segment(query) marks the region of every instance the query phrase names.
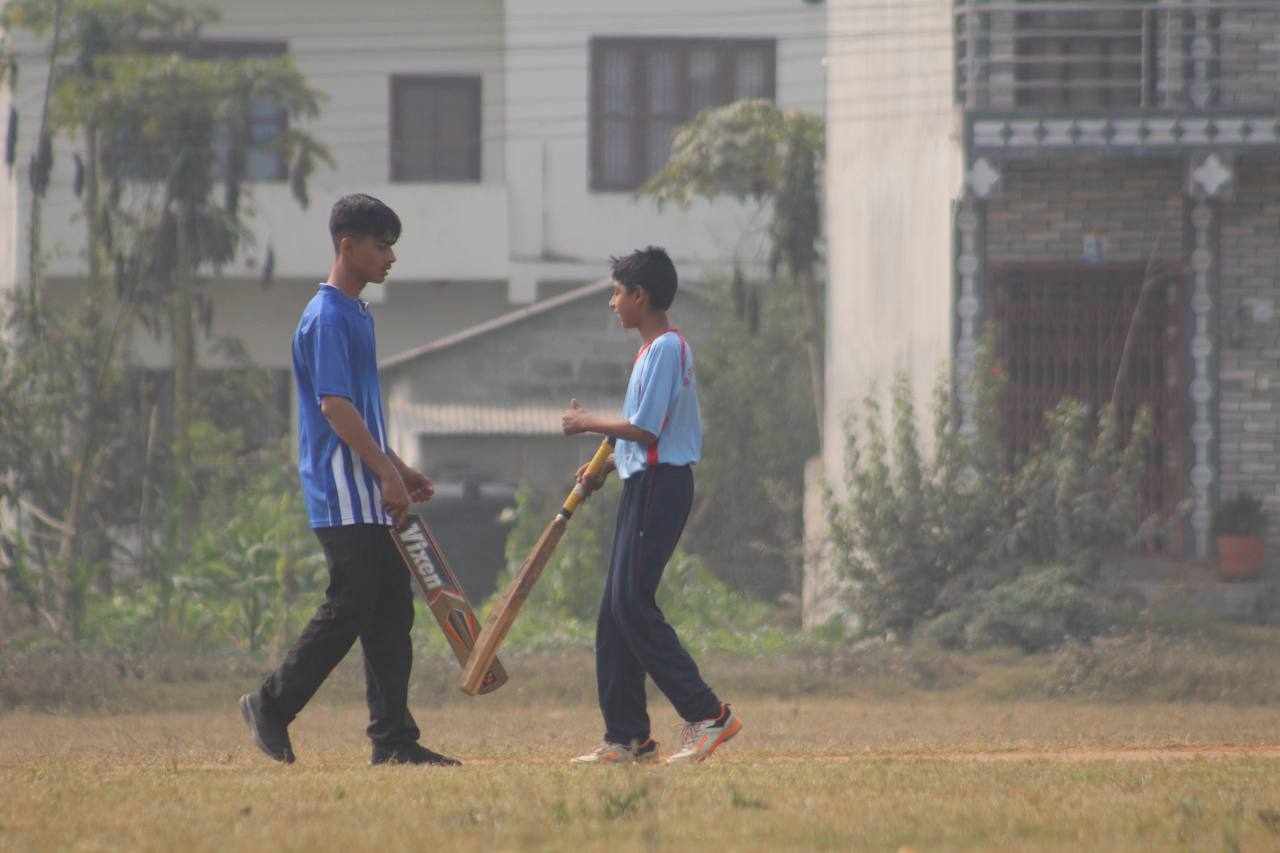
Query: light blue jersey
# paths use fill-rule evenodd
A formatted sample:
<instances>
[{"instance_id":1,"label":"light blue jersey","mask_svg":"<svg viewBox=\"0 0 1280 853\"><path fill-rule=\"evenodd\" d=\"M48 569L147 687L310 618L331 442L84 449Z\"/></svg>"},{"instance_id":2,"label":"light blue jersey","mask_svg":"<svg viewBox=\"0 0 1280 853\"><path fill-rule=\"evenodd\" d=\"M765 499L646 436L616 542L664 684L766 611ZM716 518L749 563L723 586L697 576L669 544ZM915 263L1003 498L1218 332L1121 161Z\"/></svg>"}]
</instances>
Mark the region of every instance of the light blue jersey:
<instances>
[{"instance_id":1,"label":"light blue jersey","mask_svg":"<svg viewBox=\"0 0 1280 853\"><path fill-rule=\"evenodd\" d=\"M671 329L640 350L632 370L623 407L623 417L633 425L657 436L657 443L648 447L632 441L618 440L615 450L615 463L620 477L625 480L648 467L659 464L688 465L697 463L701 459L702 433L692 350L678 330Z\"/></svg>"}]
</instances>

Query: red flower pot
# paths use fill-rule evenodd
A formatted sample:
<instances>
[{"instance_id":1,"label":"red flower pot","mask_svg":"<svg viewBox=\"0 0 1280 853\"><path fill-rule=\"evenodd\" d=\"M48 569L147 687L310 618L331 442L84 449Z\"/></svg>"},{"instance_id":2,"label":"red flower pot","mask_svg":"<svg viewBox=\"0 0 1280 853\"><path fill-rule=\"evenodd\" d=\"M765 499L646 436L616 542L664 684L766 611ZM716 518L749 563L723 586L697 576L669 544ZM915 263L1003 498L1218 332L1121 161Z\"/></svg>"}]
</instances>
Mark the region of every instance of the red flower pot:
<instances>
[{"instance_id":1,"label":"red flower pot","mask_svg":"<svg viewBox=\"0 0 1280 853\"><path fill-rule=\"evenodd\" d=\"M1260 575L1264 560L1264 539L1256 536L1222 535L1217 537L1218 565L1220 576L1226 580L1236 580L1253 579Z\"/></svg>"}]
</instances>

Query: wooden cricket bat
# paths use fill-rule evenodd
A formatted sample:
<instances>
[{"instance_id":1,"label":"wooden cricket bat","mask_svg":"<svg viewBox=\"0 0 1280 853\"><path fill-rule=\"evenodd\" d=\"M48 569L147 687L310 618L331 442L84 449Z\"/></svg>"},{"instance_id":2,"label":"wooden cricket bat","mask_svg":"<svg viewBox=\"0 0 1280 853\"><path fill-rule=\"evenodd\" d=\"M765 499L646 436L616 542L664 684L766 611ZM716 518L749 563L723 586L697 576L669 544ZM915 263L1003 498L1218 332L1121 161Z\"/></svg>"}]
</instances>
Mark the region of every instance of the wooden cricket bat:
<instances>
[{"instance_id":1,"label":"wooden cricket bat","mask_svg":"<svg viewBox=\"0 0 1280 853\"><path fill-rule=\"evenodd\" d=\"M576 483L560 510L544 531L497 604L488 625L481 631L469 658L464 664L460 685L463 692L469 695L476 695L482 692L486 674L496 661L497 651L559 542L573 513L586 499L589 493L580 483ZM614 439L605 439L590 461L585 473L588 478L598 477L603 470L613 449Z\"/></svg>"},{"instance_id":2,"label":"wooden cricket bat","mask_svg":"<svg viewBox=\"0 0 1280 853\"><path fill-rule=\"evenodd\" d=\"M465 665L471 656L477 637L481 633L479 623L460 583L448 563L438 542L420 516L410 513L403 524L394 532L393 539L410 573L416 581L427 603L460 664ZM473 695L489 693L502 686L509 679L501 663L492 654L487 665L477 676Z\"/></svg>"}]
</instances>

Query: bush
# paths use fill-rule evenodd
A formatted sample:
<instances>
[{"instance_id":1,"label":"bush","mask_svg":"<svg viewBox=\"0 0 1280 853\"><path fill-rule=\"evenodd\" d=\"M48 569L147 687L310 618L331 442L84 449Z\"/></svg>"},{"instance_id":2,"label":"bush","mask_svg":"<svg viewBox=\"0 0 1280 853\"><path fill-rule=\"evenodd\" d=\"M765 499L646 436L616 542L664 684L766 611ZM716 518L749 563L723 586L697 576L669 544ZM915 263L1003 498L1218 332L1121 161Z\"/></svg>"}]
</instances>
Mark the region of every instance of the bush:
<instances>
[{"instance_id":1,"label":"bush","mask_svg":"<svg viewBox=\"0 0 1280 853\"><path fill-rule=\"evenodd\" d=\"M107 651L55 642L35 645L22 651L0 650L0 711L16 708L45 711L126 710L154 711L159 707L170 707L175 686L182 685L178 692L191 693L193 701L182 707L207 708L210 692L215 701L226 701L227 694L261 677L263 667L258 661L238 654L210 655L207 650L130 653ZM211 691L192 691L185 688L195 684L208 684Z\"/></svg>"},{"instance_id":2,"label":"bush","mask_svg":"<svg viewBox=\"0 0 1280 853\"><path fill-rule=\"evenodd\" d=\"M508 645L524 651L593 646L599 605L607 572L620 487L616 478L612 478L580 509L526 602L509 636ZM666 567L656 600L690 650L717 650L755 654L772 653L821 643L781 628L774 607L733 589L715 577L700 558L679 547ZM508 585L547 522L553 517L557 504L551 495L541 495L526 485L518 489L514 526L506 541L507 569L499 579L495 596L481 609L485 618Z\"/></svg>"},{"instance_id":3,"label":"bush","mask_svg":"<svg viewBox=\"0 0 1280 853\"><path fill-rule=\"evenodd\" d=\"M857 594L849 601L865 633L904 635L935 608L937 594L950 579L961 577L983 562L993 536L992 527L1004 512L1002 491L987 479L973 475L974 449L962 442L952 422L950 401L941 382L935 391L935 456L929 461L920 452L915 413L906 377L899 377L893 390L893 425L892 448L883 430L881 405L874 393L865 399L861 443L855 424L847 428L847 503L829 503L833 553L837 568L852 582Z\"/></svg>"},{"instance_id":4,"label":"bush","mask_svg":"<svg viewBox=\"0 0 1280 853\"><path fill-rule=\"evenodd\" d=\"M1247 492L1240 492L1235 497L1220 504L1213 513L1213 536L1236 535L1234 536L1261 536L1266 530L1267 520L1263 504L1258 498Z\"/></svg>"},{"instance_id":5,"label":"bush","mask_svg":"<svg viewBox=\"0 0 1280 853\"><path fill-rule=\"evenodd\" d=\"M874 391L864 401L862 419L847 425L847 499L828 501L835 567L850 581L849 605L865 634L907 636L925 622L936 641L954 648L1006 644L1032 651L1095 635L1102 623L1088 615L1093 603L1090 588L1106 552L1133 542L1138 534L1138 489L1151 429L1150 413L1140 410L1125 442L1110 407L1092 417L1084 403L1066 399L1046 415L1046 438L1026 458L1009 462L1002 447L1000 415L1004 381L987 345L974 375L976 429L964 432L955 421L947 382L940 379L934 394L934 453L928 457L921 451L909 381L900 375L892 388L892 434L885 434L879 401Z\"/></svg>"},{"instance_id":6,"label":"bush","mask_svg":"<svg viewBox=\"0 0 1280 853\"><path fill-rule=\"evenodd\" d=\"M108 650L129 653L168 651L202 652L239 650L257 652L292 639L312 612L327 578L323 554L309 527L297 486L291 448L286 441L253 455L253 475L244 482L240 473L212 481L187 557L161 543L151 557L165 568L161 577L137 577L116 583L111 591L89 596L84 641Z\"/></svg>"},{"instance_id":7,"label":"bush","mask_svg":"<svg viewBox=\"0 0 1280 853\"><path fill-rule=\"evenodd\" d=\"M975 650L995 646L1011 646L1028 653L1053 649L1068 641L1092 638L1109 627L1109 608L1101 596L1095 595L1077 569L1058 565L1030 569L987 590L977 590L955 608L945 612L925 625L925 635L945 648Z\"/></svg>"},{"instance_id":8,"label":"bush","mask_svg":"<svg viewBox=\"0 0 1280 853\"><path fill-rule=\"evenodd\" d=\"M1238 632L1233 648L1223 649L1203 636L1170 637L1155 632L1102 639L1089 643L1070 643L1056 652L1031 686L1046 695L1115 700L1225 702L1239 704L1273 704L1280 700L1280 672L1273 639L1262 644L1246 632Z\"/></svg>"},{"instance_id":9,"label":"bush","mask_svg":"<svg viewBox=\"0 0 1280 853\"><path fill-rule=\"evenodd\" d=\"M700 403L706 436L703 459L696 468L697 496L682 544L723 581L757 597L775 601L782 593L798 593L803 569L803 501L805 464L820 449L797 302L790 288L767 288L741 282L712 284L710 296L716 306L734 306L736 310L716 310L710 336L696 348ZM761 404L760 388L770 388L768 404Z\"/></svg>"}]
</instances>

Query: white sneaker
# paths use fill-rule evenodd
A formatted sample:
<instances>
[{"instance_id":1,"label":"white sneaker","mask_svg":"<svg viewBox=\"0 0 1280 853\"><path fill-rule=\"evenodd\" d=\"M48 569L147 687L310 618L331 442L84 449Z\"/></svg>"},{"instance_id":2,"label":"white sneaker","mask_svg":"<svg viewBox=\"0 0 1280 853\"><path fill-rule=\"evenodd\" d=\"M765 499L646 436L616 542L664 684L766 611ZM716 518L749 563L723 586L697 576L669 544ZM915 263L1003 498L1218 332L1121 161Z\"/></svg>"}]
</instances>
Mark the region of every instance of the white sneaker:
<instances>
[{"instance_id":1,"label":"white sneaker","mask_svg":"<svg viewBox=\"0 0 1280 853\"><path fill-rule=\"evenodd\" d=\"M658 759L658 743L650 738L646 743L627 745L605 742L594 750L571 760L572 764L605 764L650 763Z\"/></svg>"},{"instance_id":2,"label":"white sneaker","mask_svg":"<svg viewBox=\"0 0 1280 853\"><path fill-rule=\"evenodd\" d=\"M665 760L668 765L673 764L704 761L720 746L735 736L743 727L742 721L733 714L729 705L723 704L720 715L714 718L684 725L682 729L682 748Z\"/></svg>"}]
</instances>

